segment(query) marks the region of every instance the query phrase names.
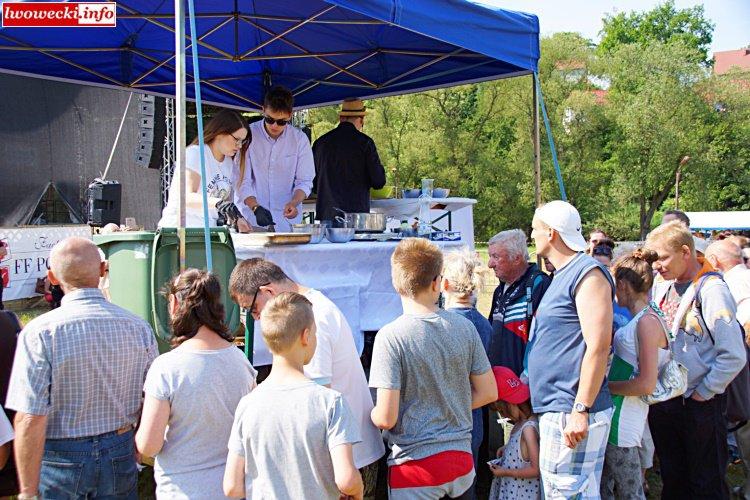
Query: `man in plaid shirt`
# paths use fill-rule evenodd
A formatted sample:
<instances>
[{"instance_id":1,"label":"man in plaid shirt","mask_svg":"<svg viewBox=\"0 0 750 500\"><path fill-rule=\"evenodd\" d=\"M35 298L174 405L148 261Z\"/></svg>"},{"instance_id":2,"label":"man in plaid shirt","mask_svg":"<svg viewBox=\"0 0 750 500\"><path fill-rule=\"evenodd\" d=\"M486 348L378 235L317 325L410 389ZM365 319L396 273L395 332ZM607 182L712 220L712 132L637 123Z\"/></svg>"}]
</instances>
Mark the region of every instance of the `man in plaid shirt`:
<instances>
[{"instance_id":1,"label":"man in plaid shirt","mask_svg":"<svg viewBox=\"0 0 750 500\"><path fill-rule=\"evenodd\" d=\"M85 238L68 238L58 243L51 251L49 278L51 283L60 284L65 292L61 307L34 319L20 332L6 404L7 408L16 410L15 425L16 430L15 453L20 485L19 499L100 497L137 499L137 474L133 432L142 404L142 389L148 367L158 354L155 338L149 325L135 315L106 301L97 287L104 270L97 247Z\"/></svg>"}]
</instances>

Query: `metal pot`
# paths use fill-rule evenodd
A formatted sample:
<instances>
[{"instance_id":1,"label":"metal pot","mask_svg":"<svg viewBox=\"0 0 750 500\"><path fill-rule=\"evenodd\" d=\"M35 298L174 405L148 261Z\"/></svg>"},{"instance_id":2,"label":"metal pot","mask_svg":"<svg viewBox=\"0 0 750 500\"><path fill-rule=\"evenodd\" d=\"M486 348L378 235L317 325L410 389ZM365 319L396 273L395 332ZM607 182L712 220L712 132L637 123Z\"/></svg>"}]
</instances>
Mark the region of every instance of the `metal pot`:
<instances>
[{"instance_id":1,"label":"metal pot","mask_svg":"<svg viewBox=\"0 0 750 500\"><path fill-rule=\"evenodd\" d=\"M339 209L335 209L342 214L342 217L336 217L336 220L344 227L354 228L356 233L381 233L385 231L387 219L386 215L381 213L349 213Z\"/></svg>"}]
</instances>

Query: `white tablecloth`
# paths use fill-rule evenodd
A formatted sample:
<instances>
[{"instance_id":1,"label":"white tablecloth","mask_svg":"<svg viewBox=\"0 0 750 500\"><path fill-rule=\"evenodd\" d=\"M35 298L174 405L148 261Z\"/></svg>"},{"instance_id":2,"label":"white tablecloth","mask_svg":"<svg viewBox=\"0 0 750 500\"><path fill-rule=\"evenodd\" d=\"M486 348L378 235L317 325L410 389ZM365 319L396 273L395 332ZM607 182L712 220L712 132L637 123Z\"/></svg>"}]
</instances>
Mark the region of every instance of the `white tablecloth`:
<instances>
[{"instance_id":1,"label":"white tablecloth","mask_svg":"<svg viewBox=\"0 0 750 500\"><path fill-rule=\"evenodd\" d=\"M238 261L256 257L268 259L278 265L295 282L321 291L338 306L348 321L355 336L355 343L360 354L364 346L363 331L375 331L396 318L402 313L400 298L391 284L391 273L390 258L397 242L364 242L354 241L343 244L329 243L325 240L317 244L259 247L242 244L242 235L233 235L236 256ZM263 340L258 323L256 321L253 365L260 366L270 364L271 357ZM442 248L458 248L465 245L463 241L453 242L436 242Z\"/></svg>"}]
</instances>

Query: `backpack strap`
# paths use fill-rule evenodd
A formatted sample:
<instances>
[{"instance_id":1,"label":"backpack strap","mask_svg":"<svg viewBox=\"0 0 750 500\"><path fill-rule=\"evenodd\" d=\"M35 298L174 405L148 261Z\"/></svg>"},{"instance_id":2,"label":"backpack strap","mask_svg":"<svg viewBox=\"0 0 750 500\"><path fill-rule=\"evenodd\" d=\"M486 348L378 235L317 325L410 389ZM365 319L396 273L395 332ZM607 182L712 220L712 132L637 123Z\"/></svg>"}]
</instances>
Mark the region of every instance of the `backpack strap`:
<instances>
[{"instance_id":1,"label":"backpack strap","mask_svg":"<svg viewBox=\"0 0 750 500\"><path fill-rule=\"evenodd\" d=\"M526 302L527 306L526 315L526 320L529 321L532 319L533 315L533 299L532 301L533 290L538 284L540 279L543 279L543 272L537 269L536 271L531 273L526 283Z\"/></svg>"},{"instance_id":2,"label":"backpack strap","mask_svg":"<svg viewBox=\"0 0 750 500\"><path fill-rule=\"evenodd\" d=\"M723 278L721 274L715 271L711 271L703 274L699 279L695 287L694 305L698 313L698 319L702 328L706 331L713 345L715 345L715 339L708 327L702 312L701 294L700 294L704 285L709 278L714 277L723 281Z\"/></svg>"}]
</instances>

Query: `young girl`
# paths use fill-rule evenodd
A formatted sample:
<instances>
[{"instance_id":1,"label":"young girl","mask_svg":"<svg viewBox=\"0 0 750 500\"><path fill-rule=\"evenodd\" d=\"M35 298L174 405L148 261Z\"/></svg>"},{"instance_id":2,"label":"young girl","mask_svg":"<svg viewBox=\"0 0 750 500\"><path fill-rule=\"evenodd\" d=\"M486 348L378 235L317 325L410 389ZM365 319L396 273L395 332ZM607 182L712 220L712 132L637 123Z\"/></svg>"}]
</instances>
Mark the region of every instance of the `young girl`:
<instances>
[{"instance_id":1,"label":"young girl","mask_svg":"<svg viewBox=\"0 0 750 500\"><path fill-rule=\"evenodd\" d=\"M616 283L616 295L618 304L628 309L633 316L631 321L616 331L613 340L614 357L609 374L609 386L615 408L607 446L601 484L601 495L603 499L625 498L630 499L645 499L641 478L641 468L639 452L648 416L648 405L641 400L639 396L651 394L654 390L659 370L669 359L666 326L656 305L650 302L648 297L653 281L652 263L657 259L654 252L639 249L620 258L614 265L612 270Z\"/></svg>"},{"instance_id":2,"label":"young girl","mask_svg":"<svg viewBox=\"0 0 750 500\"><path fill-rule=\"evenodd\" d=\"M219 282L215 275L196 269L188 269L167 285L168 305L171 318L173 350L158 357L149 369L144 386L145 398L140 426L135 438L138 451L144 455L155 457L156 498L183 499L224 499L222 483L227 456L227 445L236 408L240 400L255 387L256 372L242 352L232 342L232 337L224 323L224 310Z\"/></svg>"},{"instance_id":3,"label":"young girl","mask_svg":"<svg viewBox=\"0 0 750 500\"><path fill-rule=\"evenodd\" d=\"M539 429L537 420L531 409L529 389L509 368L495 366L493 370L498 388L498 401L490 405L490 409L497 411L504 417L514 423L508 443L497 451L498 459L490 462L490 470L495 477L492 482L489 500L522 499L540 499L539 440Z\"/></svg>"},{"instance_id":4,"label":"young girl","mask_svg":"<svg viewBox=\"0 0 750 500\"><path fill-rule=\"evenodd\" d=\"M221 110L206 125L204 131L204 159L209 220L209 226L216 227L219 220L237 225L239 232L250 232L250 226L240 213L235 204L235 192L244 173L245 167L245 153L251 140L246 122L238 112L230 110ZM185 151L186 179L186 227L203 227L204 223L199 138L195 138ZM179 178L177 170L169 187L169 198L157 227L177 227L179 220ZM234 164L233 159L239 153L239 167Z\"/></svg>"},{"instance_id":5,"label":"young girl","mask_svg":"<svg viewBox=\"0 0 750 500\"><path fill-rule=\"evenodd\" d=\"M492 328L487 318L482 315L476 308L477 296L477 290L481 284L481 279L475 269L482 264L474 254L467 250L447 252L444 256L442 289L445 299L445 308L469 319L476 328L486 354L492 332ZM472 411L472 451L474 459L475 467L479 464L479 448L483 439L483 428L482 409L478 408Z\"/></svg>"}]
</instances>

